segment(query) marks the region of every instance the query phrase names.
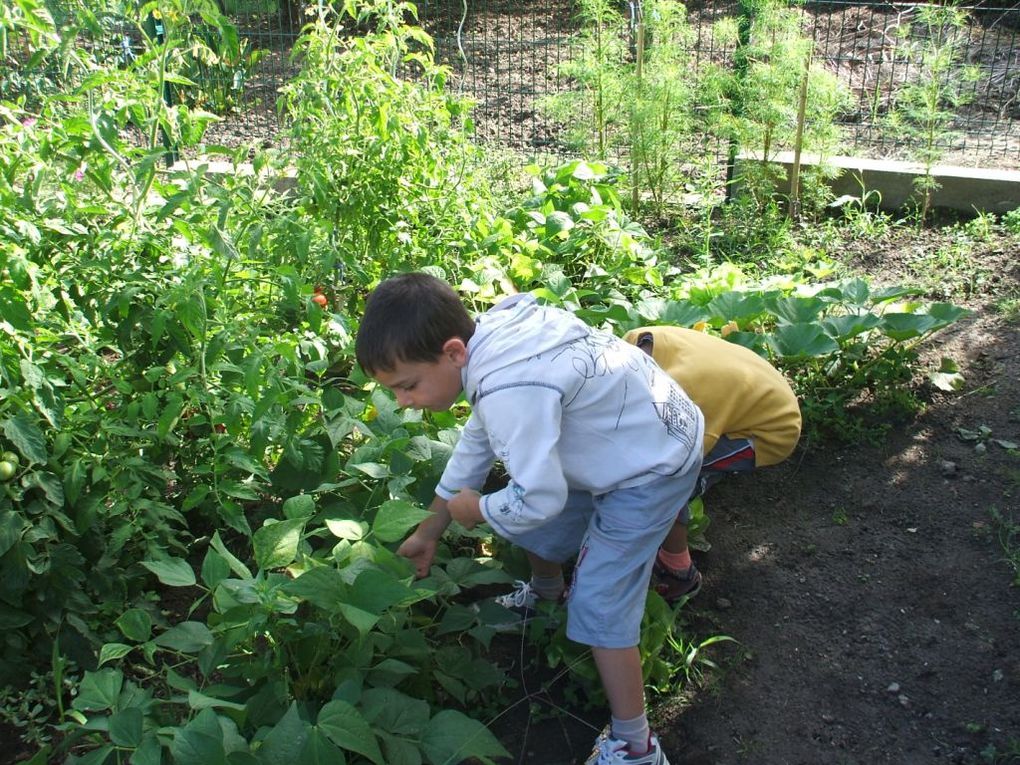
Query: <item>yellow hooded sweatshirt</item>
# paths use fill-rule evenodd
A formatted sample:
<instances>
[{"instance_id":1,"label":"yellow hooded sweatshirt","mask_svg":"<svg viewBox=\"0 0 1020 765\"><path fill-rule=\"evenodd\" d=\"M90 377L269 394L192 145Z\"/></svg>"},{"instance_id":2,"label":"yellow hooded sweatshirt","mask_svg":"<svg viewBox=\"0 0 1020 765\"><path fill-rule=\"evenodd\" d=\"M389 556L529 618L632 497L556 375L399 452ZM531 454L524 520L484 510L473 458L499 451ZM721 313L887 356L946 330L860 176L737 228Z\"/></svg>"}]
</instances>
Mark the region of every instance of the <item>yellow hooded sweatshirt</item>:
<instances>
[{"instance_id":1,"label":"yellow hooded sweatshirt","mask_svg":"<svg viewBox=\"0 0 1020 765\"><path fill-rule=\"evenodd\" d=\"M801 427L801 416L797 399L785 377L765 360L749 349L709 334L677 327L659 326L634 329L625 335L626 342L637 345L640 338L650 333L653 341L651 352L654 360L681 386L702 411L705 419L704 453L708 454L722 435L732 438L750 438L754 444L757 467L777 464L791 454L799 438Z\"/></svg>"}]
</instances>

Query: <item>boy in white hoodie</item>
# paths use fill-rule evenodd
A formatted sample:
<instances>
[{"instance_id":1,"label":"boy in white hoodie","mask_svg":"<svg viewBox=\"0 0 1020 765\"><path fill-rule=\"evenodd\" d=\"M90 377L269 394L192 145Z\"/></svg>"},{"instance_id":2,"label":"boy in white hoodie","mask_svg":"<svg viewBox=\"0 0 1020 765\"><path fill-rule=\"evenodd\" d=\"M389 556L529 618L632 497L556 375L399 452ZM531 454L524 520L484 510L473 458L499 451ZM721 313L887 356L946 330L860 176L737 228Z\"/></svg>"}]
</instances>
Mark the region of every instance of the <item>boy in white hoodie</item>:
<instances>
[{"instance_id":1,"label":"boy in white hoodie","mask_svg":"<svg viewBox=\"0 0 1020 765\"><path fill-rule=\"evenodd\" d=\"M425 274L409 273L383 281L369 297L356 341L357 358L364 371L392 390L400 406L444 410L464 393L473 410L439 483L429 516L397 550L413 562L419 577L428 574L438 540L453 518L468 528L485 521L499 534L526 550L533 567L532 585L541 597L554 598L565 590L560 564L576 554L573 584L567 600L567 637L590 647L613 715L608 730L600 735L586 765L669 765L647 722L639 652L640 624L655 554L694 488L702 461L703 416L684 391L641 350L611 335L593 329L566 311L538 305L531 295L513 295L473 321L448 284ZM505 489L483 495L478 493L496 457L502 461L511 479Z\"/></svg>"}]
</instances>

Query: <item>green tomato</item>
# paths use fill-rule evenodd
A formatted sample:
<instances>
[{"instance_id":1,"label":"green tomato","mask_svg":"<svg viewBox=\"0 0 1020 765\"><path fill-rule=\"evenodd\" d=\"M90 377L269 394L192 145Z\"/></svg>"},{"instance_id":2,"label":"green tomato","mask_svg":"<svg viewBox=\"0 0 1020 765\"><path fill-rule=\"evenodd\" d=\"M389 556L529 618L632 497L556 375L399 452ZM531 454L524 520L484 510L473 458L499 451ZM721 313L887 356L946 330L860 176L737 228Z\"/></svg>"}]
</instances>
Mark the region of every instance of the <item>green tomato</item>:
<instances>
[{"instance_id":1,"label":"green tomato","mask_svg":"<svg viewBox=\"0 0 1020 765\"><path fill-rule=\"evenodd\" d=\"M13 478L17 470L17 466L13 463L3 459L0 463L0 482L6 482Z\"/></svg>"},{"instance_id":2,"label":"green tomato","mask_svg":"<svg viewBox=\"0 0 1020 765\"><path fill-rule=\"evenodd\" d=\"M12 451L6 451L0 456L0 460L11 463L16 467L20 464L20 460L18 455Z\"/></svg>"}]
</instances>

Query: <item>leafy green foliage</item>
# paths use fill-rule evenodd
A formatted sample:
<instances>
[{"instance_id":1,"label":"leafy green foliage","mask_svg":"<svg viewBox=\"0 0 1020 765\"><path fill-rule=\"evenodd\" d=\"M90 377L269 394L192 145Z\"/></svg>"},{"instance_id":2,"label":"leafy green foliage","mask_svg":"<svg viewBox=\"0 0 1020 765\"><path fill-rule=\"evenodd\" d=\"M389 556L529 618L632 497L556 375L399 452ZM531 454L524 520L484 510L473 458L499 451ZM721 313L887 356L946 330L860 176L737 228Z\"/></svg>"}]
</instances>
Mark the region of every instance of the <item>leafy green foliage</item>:
<instances>
[{"instance_id":1,"label":"leafy green foliage","mask_svg":"<svg viewBox=\"0 0 1020 765\"><path fill-rule=\"evenodd\" d=\"M874 289L860 280L818 284L825 267L804 256L769 283L750 283L734 264L686 275L621 206L618 174L602 163L577 161L533 173L532 194L496 207L472 162L466 106L445 92L426 37L402 22L411 7L387 2L322 11L299 43L303 69L282 100L295 131L287 154L225 153L234 172L214 175L202 159L165 171L166 139L184 150L194 146L211 116L190 108L188 97L166 105L164 84L190 88L191 11L229 36L207 4L167 6L162 37L140 32L144 46L129 63L88 57L75 36L96 19L88 14L58 30L34 0L21 0L2 20L30 52L25 77L39 85L0 105L0 458L7 467L0 486L0 682L53 685L52 709L17 711L32 726L51 713L61 732L60 749L42 754L85 763L331 762L450 763L471 758L487 763L505 752L477 719L498 699L504 675L486 656L501 615L466 607L464 590L509 580L485 549L485 531L446 536L428 577L417 581L395 547L420 520L456 439L465 409L427 415L401 410L354 367L350 341L363 296L378 278L400 268L427 268L452 280L479 310L509 291L525 290L616 332L649 322L699 326L764 353L794 377L809 415L831 424L848 402L905 387L916 343L960 317L951 305L893 305L910 291ZM661 688L680 665L696 668L701 645L679 634L653 597L644 660L650 683ZM288 164L296 168L298 187L280 196L272 184ZM578 650L562 640L550 644L549 659L573 664ZM148 15L131 18L143 32Z\"/></svg>"},{"instance_id":2,"label":"leafy green foliage","mask_svg":"<svg viewBox=\"0 0 1020 765\"><path fill-rule=\"evenodd\" d=\"M1006 229L1014 235L1020 235L1020 208L1016 208L1002 215L1002 222Z\"/></svg>"},{"instance_id":3,"label":"leafy green foliage","mask_svg":"<svg viewBox=\"0 0 1020 765\"><path fill-rule=\"evenodd\" d=\"M816 281L831 276L831 267L823 261L771 263L793 273L752 283L732 263L678 279L668 278L677 271L660 264L649 237L640 226L628 221L618 203L613 176L601 165L572 162L546 174L535 190L541 193L506 217L480 223L469 239L469 252L513 250L508 269L501 269L496 257L483 257L485 283L471 282L471 292L491 300L508 284L530 289L542 299L572 310L588 321L621 332L645 324L671 324L726 332L727 339L751 348L788 374L802 402L808 435L856 440L875 438L892 421L909 415L921 406L912 381L917 360L916 345L966 314L948 303L925 304L912 300L920 291L896 287L873 289L865 280ZM545 222L557 212L567 212L551 227ZM600 249L608 244L616 255L609 261ZM622 229L629 233L625 238L604 235ZM749 219L752 210L740 208Z\"/></svg>"},{"instance_id":4,"label":"leafy green foliage","mask_svg":"<svg viewBox=\"0 0 1020 765\"><path fill-rule=\"evenodd\" d=\"M689 158L701 150L700 129L712 132L721 105L718 88L705 86L693 75L691 37L684 6L673 3L650 1L634 8L640 15L627 20L621 6L601 0L585 0L578 11L584 24L579 35L577 53L559 69L576 87L546 98L540 106L553 118L562 122L566 146L605 161L613 157L629 156L630 168L631 206L636 212L641 195L647 193L654 208L660 214L684 187L684 181L699 171ZM710 66L704 79L721 76L721 70ZM637 42L629 47L623 38L628 34Z\"/></svg>"},{"instance_id":5,"label":"leafy green foliage","mask_svg":"<svg viewBox=\"0 0 1020 765\"><path fill-rule=\"evenodd\" d=\"M427 580L412 586L409 567L370 539L376 534L404 535L421 517L406 505L393 504L353 541L350 526L330 522L306 532L303 518L267 524L252 537L259 568L252 573L215 533L205 553L197 586L209 604L204 621L182 621L154 635L145 611L126 611L117 622L123 642L104 644L104 655L133 655L156 669L165 655L173 655L173 669L165 672L166 695L139 694L116 668L87 672L73 705L87 728L97 728L96 712L105 713L110 742L123 751L138 753L151 745L140 731L180 720L169 751L176 763L218 756L220 751L249 751L259 759L313 762L327 754L352 761L440 763L472 757L482 759L506 754L484 727L451 708L433 714L429 702L448 691L465 704L501 683L502 675L463 646L435 650L439 622L419 623L409 607L438 593ZM147 562L167 586L192 587L196 582L179 561L160 566ZM116 722L122 719L132 726L118 741ZM442 590L458 589L448 578ZM438 689L429 678L444 678Z\"/></svg>"},{"instance_id":6,"label":"leafy green foliage","mask_svg":"<svg viewBox=\"0 0 1020 765\"><path fill-rule=\"evenodd\" d=\"M1002 557L1011 571L1013 586L1020 586L1020 526L1010 513L1001 511L993 506L989 511L998 542L1002 550Z\"/></svg>"},{"instance_id":7,"label":"leafy green foliage","mask_svg":"<svg viewBox=\"0 0 1020 765\"><path fill-rule=\"evenodd\" d=\"M683 316L686 325L720 329L727 340L741 344L764 356L789 376L801 401L807 437L831 437L852 441L871 438L889 426L890 418L901 418L915 411L919 404L911 384L917 359L916 346L926 337L960 319L967 311L942 303L926 305L907 300L915 291L900 288L874 289L859 278L794 290L756 289L703 294L690 301L642 303L642 320L654 323L666 315Z\"/></svg>"},{"instance_id":8,"label":"leafy green foliage","mask_svg":"<svg viewBox=\"0 0 1020 765\"><path fill-rule=\"evenodd\" d=\"M4 234L0 377L0 443L17 461L0 494L0 613L5 631L0 661L4 682L15 682L34 665L71 663L87 670L71 709L56 712L67 728L63 748L86 746L85 762L131 757L135 761L212 762L249 749L270 760L292 758L291 741L305 741L296 756L386 762L435 762L503 753L485 729L452 708L436 713L431 705L470 704L498 689L501 674L478 656L490 629L471 644L435 650L446 601L474 580L497 581L499 570L479 563L475 572L457 564L432 588L410 588L410 570L390 550L423 515L417 501L429 495L456 436L453 420L434 430L351 376L348 320L312 302L313 284L324 281L334 306L357 301L370 277L351 290L328 278L330 260L301 257L318 246L303 233L326 225L302 203L296 213L270 192L272 161L260 156L251 175L210 176L201 162L170 174L159 169L165 134L183 146L200 136L201 114L163 102L162 82L185 85L187 60L178 55L187 16L164 16L164 34L124 72L84 60L74 74L88 86L39 101L37 112L11 101L1 104L0 228ZM383 716L376 688L425 713L414 725ZM153 604L152 588L181 591L186 604L167 615ZM51 28L38 39L40 60L48 56L57 32ZM427 155L431 138L421 131L408 138ZM372 124L377 139L397 132L385 122ZM389 192L393 210L402 209L399 183ZM428 199L448 206L443 185ZM421 235L415 246L431 253L433 240ZM134 680L136 667L152 680L143 688ZM245 539L239 558L230 548ZM439 666L444 683L430 680Z\"/></svg>"},{"instance_id":9,"label":"leafy green foliage","mask_svg":"<svg viewBox=\"0 0 1020 765\"><path fill-rule=\"evenodd\" d=\"M630 19L630 35L637 43L629 48L623 39L628 22L619 6L602 0L584 0L579 7L583 23L577 53L559 69L576 87L544 99L541 107L554 119L562 120L566 147L604 160L625 157L629 161L632 208L636 211L644 194L658 216L684 191L694 186L708 207L723 185L715 169L692 158L705 152L705 146L719 139L761 158L758 163L745 163L739 187L762 208L768 203L782 168L772 163L777 152L796 147L823 155L834 150L840 137L835 118L850 105L849 92L822 66L805 67L813 46L800 30L801 13L781 0L755 0L742 3L740 21L728 19L714 26L715 49L726 53L732 62L693 62L692 34L683 5L654 1L641 4L639 17ZM817 212L826 202L825 169L804 178L807 202ZM798 107L801 82L806 77L810 94L801 120Z\"/></svg>"},{"instance_id":10,"label":"leafy green foliage","mask_svg":"<svg viewBox=\"0 0 1020 765\"><path fill-rule=\"evenodd\" d=\"M751 148L766 161L778 150L793 148L798 118L798 95L802 78L807 75L810 95L804 122L803 146L806 150L824 153L832 149L840 136L833 120L848 104L848 94L835 77L820 67L812 67L805 72L805 62L811 54L812 42L801 32L801 12L777 0L752 0L743 3L749 26L747 42L736 49L738 75L731 86L734 101L732 129L742 147Z\"/></svg>"},{"instance_id":11,"label":"leafy green foliage","mask_svg":"<svg viewBox=\"0 0 1020 765\"><path fill-rule=\"evenodd\" d=\"M704 87L689 74L694 70L693 33L687 23L685 6L669 2L642 3L642 18L635 31L639 39L635 57L642 57L625 84L625 110L629 119L628 129L631 172L632 199L637 201L641 192L647 193L654 211L660 216L684 186L682 179L695 175L699 169L689 158L703 152L703 135L710 131L718 106L714 101L712 89Z\"/></svg>"},{"instance_id":12,"label":"leafy green foliage","mask_svg":"<svg viewBox=\"0 0 1020 765\"><path fill-rule=\"evenodd\" d=\"M618 145L620 131L625 128L625 112L620 108L625 98L627 46L623 34L627 25L618 6L608 0L583 0L579 5L579 15L584 24L578 39L577 54L561 66L561 73L575 82L578 88L543 100L542 109L564 124L564 141L568 148L604 161L608 159L613 148Z\"/></svg>"}]
</instances>

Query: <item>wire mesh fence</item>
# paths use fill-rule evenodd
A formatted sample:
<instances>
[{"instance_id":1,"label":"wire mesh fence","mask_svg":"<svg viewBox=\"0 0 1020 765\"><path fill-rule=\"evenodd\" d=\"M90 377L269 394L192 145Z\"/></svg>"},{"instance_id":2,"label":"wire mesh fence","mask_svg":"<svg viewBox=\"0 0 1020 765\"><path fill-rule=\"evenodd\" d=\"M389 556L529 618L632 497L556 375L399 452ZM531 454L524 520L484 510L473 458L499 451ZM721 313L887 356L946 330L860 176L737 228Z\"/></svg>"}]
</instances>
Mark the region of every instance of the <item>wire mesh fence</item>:
<instances>
[{"instance_id":1,"label":"wire mesh fence","mask_svg":"<svg viewBox=\"0 0 1020 765\"><path fill-rule=\"evenodd\" d=\"M577 54L579 25L571 0L554 0L544 4L449 0L434 0L423 8L427 26L433 32L440 56L454 68L467 92L476 98L480 137L499 140L517 148L533 150L557 146L558 128L549 122L541 107L544 98L572 85L560 72L562 63ZM910 147L884 123L900 86L928 76L911 42L925 33L917 24L918 3L864 3L841 0L809 0L802 5L804 34L813 39L815 60L836 75L853 96L851 108L841 117L846 152L875 158L908 156ZM999 7L980 5L968 7L967 42L964 63L979 70L942 141L947 162L1017 166L1020 161L1020 53L1017 36L1020 25L1020 6ZM737 2L696 2L689 4L689 18L694 34L691 54L696 67L702 62L733 60L733 48L721 46L711 28L721 19L742 13Z\"/></svg>"},{"instance_id":2,"label":"wire mesh fence","mask_svg":"<svg viewBox=\"0 0 1020 765\"><path fill-rule=\"evenodd\" d=\"M477 139L533 155L570 154L565 118L549 109L550 98L578 87L564 69L582 54L584 24L579 13L579 0L419 0L419 19L435 41L437 58L451 68L450 86L473 100ZM888 118L904 88L933 76L922 54L929 35L921 19L924 4L907 2L853 2L849 0L803 0L798 5L803 35L813 42L813 61L835 76L852 97L849 108L838 118L842 133L841 153L871 158L910 158L916 135L890 127ZM966 13L960 69L968 69L967 85L954 94L953 118L937 138L942 163L1020 169L1020 4L1013 0L985 0L962 8ZM208 142L233 145L254 140L268 146L282 141L276 107L279 88L298 71L291 52L313 5L302 0L215 0L237 28L242 46L233 59L210 66L198 62L195 74L202 87L219 95L202 107L221 114L222 120L210 129ZM751 4L732 0L692 0L687 6L691 76L710 63L732 67L736 58L733 44L714 33L719 25L741 16ZM633 45L634 26L628 23L638 0L613 0L619 13L619 36ZM114 38L109 47L116 53L127 42ZM49 0L56 9L69 0Z\"/></svg>"},{"instance_id":3,"label":"wire mesh fence","mask_svg":"<svg viewBox=\"0 0 1020 765\"><path fill-rule=\"evenodd\" d=\"M566 153L563 123L551 117L546 105L549 97L574 87L563 66L580 54L582 23L575 0L549 0L539 3L516 0L423 0L419 6L421 22L435 40L437 58L452 69L451 86L475 101L474 115L478 139L532 154ZM852 95L851 107L840 117L844 153L873 158L910 158L910 137L889 127L886 119L902 86L930 76L917 49L926 34L918 19L920 4L834 0L803 0L803 34L814 42L814 59L839 79ZM950 125L938 139L944 163L1009 168L1020 168L1020 4L993 0L961 8L966 11L964 64L978 73L960 98ZM243 103L214 132L212 138L227 144L254 137L271 144L278 127L274 106L276 90L296 69L289 55L304 18L301 0L221 0L255 55L245 76ZM712 28L721 21L737 17L744 11L735 0L696 0L687 6L692 35L690 56L695 68L706 62L733 62L733 47L720 43ZM628 3L620 2L621 36L631 35Z\"/></svg>"},{"instance_id":4,"label":"wire mesh fence","mask_svg":"<svg viewBox=\"0 0 1020 765\"><path fill-rule=\"evenodd\" d=\"M848 87L853 95L853 108L842 118L847 144L855 153L877 157L902 155L907 148L895 132L884 128L882 117L890 112L901 86L931 76L909 42L923 41L924 25L918 23L919 3L869 4L832 0L805 3L806 27L815 42L816 57ZM1018 97L1020 90L1020 52L1017 35L1020 24L1020 5L986 4L960 8L967 13L962 65L975 67L975 77L965 88L943 148L960 164L986 164L1001 161L1014 167L1020 157L1020 141Z\"/></svg>"},{"instance_id":5,"label":"wire mesh fence","mask_svg":"<svg viewBox=\"0 0 1020 765\"><path fill-rule=\"evenodd\" d=\"M219 0L222 10L236 26L242 39L247 40L253 57L241 67L239 80L242 93L240 106L224 116L224 120L210 130L210 140L227 145L234 145L246 141L256 140L268 147L277 143L280 135L280 123L275 109L279 88L296 74L298 69L292 58L292 52L306 18L304 13L305 7L301 0Z\"/></svg>"}]
</instances>

